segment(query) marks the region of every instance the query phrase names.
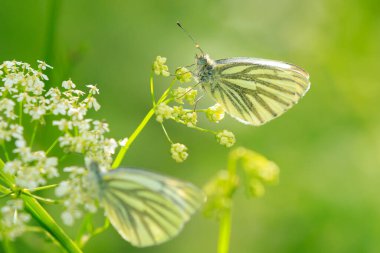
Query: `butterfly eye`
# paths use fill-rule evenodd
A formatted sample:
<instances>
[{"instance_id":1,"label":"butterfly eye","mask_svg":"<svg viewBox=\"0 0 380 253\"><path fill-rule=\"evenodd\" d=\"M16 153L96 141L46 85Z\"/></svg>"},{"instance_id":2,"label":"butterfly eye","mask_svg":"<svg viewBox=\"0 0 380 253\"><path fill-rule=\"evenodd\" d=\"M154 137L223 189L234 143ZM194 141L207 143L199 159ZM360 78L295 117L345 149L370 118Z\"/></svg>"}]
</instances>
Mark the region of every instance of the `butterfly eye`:
<instances>
[{"instance_id":1,"label":"butterfly eye","mask_svg":"<svg viewBox=\"0 0 380 253\"><path fill-rule=\"evenodd\" d=\"M201 56L198 57L197 55L197 64L200 65L205 65L207 63L206 59Z\"/></svg>"}]
</instances>

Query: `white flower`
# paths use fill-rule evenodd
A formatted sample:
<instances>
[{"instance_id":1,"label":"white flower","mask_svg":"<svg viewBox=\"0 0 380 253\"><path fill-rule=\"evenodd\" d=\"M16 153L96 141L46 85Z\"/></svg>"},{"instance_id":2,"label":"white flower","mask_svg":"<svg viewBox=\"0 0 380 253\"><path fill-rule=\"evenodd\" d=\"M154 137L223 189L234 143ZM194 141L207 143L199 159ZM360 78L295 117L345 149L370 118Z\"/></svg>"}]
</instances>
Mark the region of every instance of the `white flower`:
<instances>
[{"instance_id":1,"label":"white flower","mask_svg":"<svg viewBox=\"0 0 380 253\"><path fill-rule=\"evenodd\" d=\"M188 155L187 150L188 150L186 146L182 144L178 143L176 143L171 145L171 154L173 159L177 162L182 162L187 159Z\"/></svg>"},{"instance_id":2,"label":"white flower","mask_svg":"<svg viewBox=\"0 0 380 253\"><path fill-rule=\"evenodd\" d=\"M99 94L99 89L94 85L87 85L87 86L89 89L89 93L95 95L95 94Z\"/></svg>"},{"instance_id":3,"label":"white flower","mask_svg":"<svg viewBox=\"0 0 380 253\"><path fill-rule=\"evenodd\" d=\"M83 120L83 119L87 112L87 109L84 107L80 107L74 108L76 107L71 107L68 111L67 115L72 117L72 119L77 120Z\"/></svg>"},{"instance_id":4,"label":"white flower","mask_svg":"<svg viewBox=\"0 0 380 253\"><path fill-rule=\"evenodd\" d=\"M70 80L66 80L68 81L63 81L62 83L62 87L66 89L73 89L77 86Z\"/></svg>"},{"instance_id":5,"label":"white flower","mask_svg":"<svg viewBox=\"0 0 380 253\"><path fill-rule=\"evenodd\" d=\"M3 169L4 171L5 172L11 175L15 175L19 169L20 171L23 163L19 160L14 160L6 163L5 164Z\"/></svg>"},{"instance_id":6,"label":"white flower","mask_svg":"<svg viewBox=\"0 0 380 253\"><path fill-rule=\"evenodd\" d=\"M164 119L168 119L172 117L173 109L173 108L164 103L159 103L161 104L157 105L155 112L156 116L156 120L161 123L162 123Z\"/></svg>"},{"instance_id":7,"label":"white flower","mask_svg":"<svg viewBox=\"0 0 380 253\"><path fill-rule=\"evenodd\" d=\"M108 123L96 120L93 123L94 126L94 130L100 132L98 133L103 134L110 131L109 128L109 127Z\"/></svg>"},{"instance_id":8,"label":"white flower","mask_svg":"<svg viewBox=\"0 0 380 253\"><path fill-rule=\"evenodd\" d=\"M120 140L118 141L120 142L118 142L121 147L125 146L128 140L127 136L126 138L124 138Z\"/></svg>"},{"instance_id":9,"label":"white flower","mask_svg":"<svg viewBox=\"0 0 380 253\"><path fill-rule=\"evenodd\" d=\"M17 92L17 89L13 86L16 84L20 83L24 78L24 77L23 73L12 73L7 75L1 80L4 82L4 86L5 90L9 91L10 93Z\"/></svg>"},{"instance_id":10,"label":"white flower","mask_svg":"<svg viewBox=\"0 0 380 253\"><path fill-rule=\"evenodd\" d=\"M64 168L64 171L70 173L69 180L66 180L60 183L56 190L56 196L66 199L63 202L66 210L62 213L61 217L64 223L70 226L74 224L74 221L82 216L82 212L78 207L83 206L87 211L94 212L97 210L94 197L89 191L88 186L89 182L87 174L87 169L82 167L72 166Z\"/></svg>"},{"instance_id":11,"label":"white flower","mask_svg":"<svg viewBox=\"0 0 380 253\"><path fill-rule=\"evenodd\" d=\"M195 104L196 100L197 92L197 90L192 87L182 88L183 87L179 87L173 91L173 96L176 102L182 104L183 104L183 99L184 99L191 105Z\"/></svg>"},{"instance_id":12,"label":"white flower","mask_svg":"<svg viewBox=\"0 0 380 253\"><path fill-rule=\"evenodd\" d=\"M167 59L165 57L157 56L156 59L153 64L153 70L156 75L169 76L170 74L168 70L168 66L166 65L165 64Z\"/></svg>"},{"instance_id":13,"label":"white flower","mask_svg":"<svg viewBox=\"0 0 380 253\"><path fill-rule=\"evenodd\" d=\"M213 106L209 107L206 112L206 115L209 120L213 122L219 123L224 117L225 113L223 107L219 104L218 103Z\"/></svg>"},{"instance_id":14,"label":"white flower","mask_svg":"<svg viewBox=\"0 0 380 253\"><path fill-rule=\"evenodd\" d=\"M29 114L32 118L33 120L37 120L41 118L41 117L45 115L46 111L46 107L43 105L35 105L37 106L25 107L28 108L24 110L24 112Z\"/></svg>"},{"instance_id":15,"label":"white flower","mask_svg":"<svg viewBox=\"0 0 380 253\"><path fill-rule=\"evenodd\" d=\"M84 100L84 101L88 106L90 108L94 108L95 111L98 111L99 110L101 106L100 105L94 97L89 97Z\"/></svg>"},{"instance_id":16,"label":"white flower","mask_svg":"<svg viewBox=\"0 0 380 253\"><path fill-rule=\"evenodd\" d=\"M192 80L192 74L187 68L183 67L179 68L175 71L176 78L182 83L189 82Z\"/></svg>"},{"instance_id":17,"label":"white flower","mask_svg":"<svg viewBox=\"0 0 380 253\"><path fill-rule=\"evenodd\" d=\"M38 68L43 70L47 70L45 69L47 68L53 69L53 67L49 65L45 62L43 61L37 60L38 64L39 62Z\"/></svg>"},{"instance_id":18,"label":"white flower","mask_svg":"<svg viewBox=\"0 0 380 253\"><path fill-rule=\"evenodd\" d=\"M104 152L105 154L110 156L111 155L115 153L115 149L118 147L117 141L111 138L109 139L105 139L103 143Z\"/></svg>"},{"instance_id":19,"label":"white flower","mask_svg":"<svg viewBox=\"0 0 380 253\"><path fill-rule=\"evenodd\" d=\"M226 130L222 130L216 134L216 138L219 144L220 144L226 147L232 147L235 143L236 142L234 134L231 132Z\"/></svg>"},{"instance_id":20,"label":"white flower","mask_svg":"<svg viewBox=\"0 0 380 253\"><path fill-rule=\"evenodd\" d=\"M10 200L5 203L2 207L0 212L0 239L6 239L13 240L17 237L23 234L26 230L26 224L31 218L29 214L23 211L23 201L20 199L16 199L14 200Z\"/></svg>"},{"instance_id":21,"label":"white flower","mask_svg":"<svg viewBox=\"0 0 380 253\"><path fill-rule=\"evenodd\" d=\"M66 119L62 119L58 121L58 120L53 121L53 125L56 126L58 126L58 129L61 131L65 131L72 130L73 128L73 122Z\"/></svg>"}]
</instances>

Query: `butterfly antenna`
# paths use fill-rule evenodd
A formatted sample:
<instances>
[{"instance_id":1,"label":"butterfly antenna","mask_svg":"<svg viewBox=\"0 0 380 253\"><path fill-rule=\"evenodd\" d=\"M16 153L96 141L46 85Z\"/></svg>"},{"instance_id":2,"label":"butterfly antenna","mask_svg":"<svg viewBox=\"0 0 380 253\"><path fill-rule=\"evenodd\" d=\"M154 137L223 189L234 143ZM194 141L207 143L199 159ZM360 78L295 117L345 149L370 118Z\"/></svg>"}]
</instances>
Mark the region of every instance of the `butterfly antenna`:
<instances>
[{"instance_id":1,"label":"butterfly antenna","mask_svg":"<svg viewBox=\"0 0 380 253\"><path fill-rule=\"evenodd\" d=\"M204 54L204 52L199 45L190 34L191 33L186 32L188 31L184 29L182 25L178 20L177 23L177 24L181 29L192 41L197 49L199 49L203 56Z\"/></svg>"}]
</instances>

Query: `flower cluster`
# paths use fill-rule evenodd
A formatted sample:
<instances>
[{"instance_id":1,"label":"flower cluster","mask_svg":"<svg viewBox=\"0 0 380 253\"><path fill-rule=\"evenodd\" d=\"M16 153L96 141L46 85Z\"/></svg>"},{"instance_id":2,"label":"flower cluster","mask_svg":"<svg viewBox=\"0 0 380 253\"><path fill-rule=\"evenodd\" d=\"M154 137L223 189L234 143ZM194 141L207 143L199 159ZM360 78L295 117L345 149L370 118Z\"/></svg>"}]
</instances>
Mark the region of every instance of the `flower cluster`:
<instances>
[{"instance_id":1,"label":"flower cluster","mask_svg":"<svg viewBox=\"0 0 380 253\"><path fill-rule=\"evenodd\" d=\"M88 92L77 89L77 85L71 80L63 81L60 87L45 88L45 83L48 79L42 71L52 67L39 60L38 70L33 69L29 64L15 61L7 61L0 65L0 78L2 82L0 86L0 143L3 147L4 152L0 155L0 159L4 161L3 172L13 179L16 188L33 190L48 183L51 178L59 177L60 171L67 173L67 179L60 182L55 194L62 199L66 210L62 213L62 218L65 224L69 225L73 224L74 220L82 216L83 210L95 213L96 207L93 196L88 194L87 186L87 171L84 167L70 166L63 168L59 164L58 158L49 154L53 151L56 155L64 158L74 153L78 153L84 157L95 159L100 164L110 164L118 144L116 140L105 136L110 131L107 122L87 118L88 110L99 110L100 106L95 97L99 92L98 88L94 85L87 85ZM40 137L45 130L54 128L51 143L46 149L41 148L41 142L37 147L34 140ZM11 205L15 202L10 202L3 207L2 224L6 224L7 210L16 210ZM15 230L7 229L8 236L13 238L19 234L20 229ZM30 131L30 124L35 126Z\"/></svg>"},{"instance_id":2,"label":"flower cluster","mask_svg":"<svg viewBox=\"0 0 380 253\"><path fill-rule=\"evenodd\" d=\"M183 67L179 67L181 68L177 68L176 72L175 70L175 75L177 79L178 80L182 83L190 82L192 79L192 75L190 71L187 68Z\"/></svg>"},{"instance_id":3,"label":"flower cluster","mask_svg":"<svg viewBox=\"0 0 380 253\"><path fill-rule=\"evenodd\" d=\"M207 202L204 208L204 214L209 217L214 217L218 218L222 215L225 210L229 210L232 206L232 201L231 197L237 188L239 183L239 179L237 175L231 174L225 170L221 170L207 183L203 189L207 196Z\"/></svg>"},{"instance_id":4,"label":"flower cluster","mask_svg":"<svg viewBox=\"0 0 380 253\"><path fill-rule=\"evenodd\" d=\"M268 159L262 155L252 151L246 150L237 151L240 152L245 152L244 156L242 159L242 166L244 170L247 177L247 187L250 195L254 197L258 197L262 196L265 192L264 184L277 184L279 177L279 167L273 162Z\"/></svg>"},{"instance_id":5,"label":"flower cluster","mask_svg":"<svg viewBox=\"0 0 380 253\"><path fill-rule=\"evenodd\" d=\"M58 197L65 198L63 203L66 209L61 215L63 222L67 225L73 225L75 220L82 217L83 212L77 207L83 205L85 210L94 213L97 209L95 199L97 198L94 198L95 194L90 190L88 190L92 188L91 182L88 178L88 169L82 167L74 166L64 168L64 172L69 173L69 179L62 181L56 189L55 192Z\"/></svg>"},{"instance_id":6,"label":"flower cluster","mask_svg":"<svg viewBox=\"0 0 380 253\"><path fill-rule=\"evenodd\" d=\"M224 215L225 212L230 210L232 206L232 197L239 186L240 182L244 183L248 194L253 197L261 197L265 192L265 184L273 184L278 181L279 173L279 169L277 165L262 155L250 150L240 147L230 152L227 170L222 170L204 186L204 190L207 196L207 202L204 208L205 215L217 218L217 219ZM236 167L239 160L243 171L241 178L237 173Z\"/></svg>"},{"instance_id":7,"label":"flower cluster","mask_svg":"<svg viewBox=\"0 0 380 253\"><path fill-rule=\"evenodd\" d=\"M225 114L224 110L221 105L217 103L218 104L216 104L212 106L207 109L206 114L207 118L212 122L218 123L222 120L223 120Z\"/></svg>"},{"instance_id":8,"label":"flower cluster","mask_svg":"<svg viewBox=\"0 0 380 253\"><path fill-rule=\"evenodd\" d=\"M156 75L161 75L166 77L170 75L169 70L167 65L165 65L167 59L165 57L157 56L156 59L153 64L153 70Z\"/></svg>"},{"instance_id":9,"label":"flower cluster","mask_svg":"<svg viewBox=\"0 0 380 253\"><path fill-rule=\"evenodd\" d=\"M220 144L226 147L232 147L235 143L236 142L235 137L233 133L227 130L221 130L223 131L219 131L216 135L216 138L219 144Z\"/></svg>"},{"instance_id":10,"label":"flower cluster","mask_svg":"<svg viewBox=\"0 0 380 253\"><path fill-rule=\"evenodd\" d=\"M190 105L194 105L195 104L198 91L197 90L192 88L193 87L182 88L184 87L178 87L177 89L173 90L173 95L175 102L179 103L180 104L184 104L184 101L182 100L186 100Z\"/></svg>"},{"instance_id":11,"label":"flower cluster","mask_svg":"<svg viewBox=\"0 0 380 253\"><path fill-rule=\"evenodd\" d=\"M214 134L218 143L228 148L233 146L236 140L234 134L228 130L216 131L205 129L198 126L198 115L203 112L211 122L218 123L224 118L224 109L219 103L206 109L196 109L198 91L196 88L197 85L185 87L180 87L172 88L176 80L183 84L189 82L193 79L192 72L186 68L182 67L176 69L175 73L175 77L171 84L157 104L154 103L155 114L157 122L163 124L164 121L169 119L186 126L192 128L205 132ZM167 59L159 56L158 55L153 65L154 74L166 76L166 72L168 68L165 64ZM171 151L173 159L178 162L184 161L188 157L187 148L184 156L178 156L173 146L180 145L185 145L172 142L164 127L165 133L172 145ZM185 108L185 103L194 107L192 108ZM153 92L153 80L151 83L151 89ZM178 105L172 105L173 102Z\"/></svg>"},{"instance_id":12,"label":"flower cluster","mask_svg":"<svg viewBox=\"0 0 380 253\"><path fill-rule=\"evenodd\" d=\"M188 155L187 150L188 150L186 146L182 144L178 143L176 143L171 145L171 154L173 159L177 162L182 162L187 159Z\"/></svg>"},{"instance_id":13,"label":"flower cluster","mask_svg":"<svg viewBox=\"0 0 380 253\"><path fill-rule=\"evenodd\" d=\"M20 199L8 200L5 205L1 208L0 215L0 239L6 239L13 240L17 237L24 233L27 227L26 224L30 219L30 215L23 211L23 201Z\"/></svg>"}]
</instances>

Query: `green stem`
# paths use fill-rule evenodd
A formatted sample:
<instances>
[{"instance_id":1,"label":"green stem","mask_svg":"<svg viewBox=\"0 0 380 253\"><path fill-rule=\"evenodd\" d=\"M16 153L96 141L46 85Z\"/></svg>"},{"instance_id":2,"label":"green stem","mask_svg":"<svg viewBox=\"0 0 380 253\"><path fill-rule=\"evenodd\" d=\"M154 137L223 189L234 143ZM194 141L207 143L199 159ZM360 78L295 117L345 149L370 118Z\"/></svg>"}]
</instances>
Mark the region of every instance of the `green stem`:
<instances>
[{"instance_id":1,"label":"green stem","mask_svg":"<svg viewBox=\"0 0 380 253\"><path fill-rule=\"evenodd\" d=\"M229 248L231 233L231 208L233 207L228 207L226 208L225 208L222 216L219 221L219 230L218 249L218 253L227 253L229 252ZM235 176L236 174L238 158L239 159L241 155L241 149L230 152L228 159L227 166L228 173L231 178ZM232 196L229 197L232 198Z\"/></svg>"},{"instance_id":2,"label":"green stem","mask_svg":"<svg viewBox=\"0 0 380 253\"><path fill-rule=\"evenodd\" d=\"M8 162L10 160L9 155L5 146L5 145L4 141L1 145L5 156L5 158Z\"/></svg>"},{"instance_id":3,"label":"green stem","mask_svg":"<svg viewBox=\"0 0 380 253\"><path fill-rule=\"evenodd\" d=\"M169 87L163 94L157 103L158 104L162 103L166 98L168 95L176 80L176 78L174 78L169 86Z\"/></svg>"},{"instance_id":4,"label":"green stem","mask_svg":"<svg viewBox=\"0 0 380 253\"><path fill-rule=\"evenodd\" d=\"M35 126L34 126L32 135L30 143L30 147L32 147L34 142L38 126L39 122L37 121L36 120Z\"/></svg>"},{"instance_id":5,"label":"green stem","mask_svg":"<svg viewBox=\"0 0 380 253\"><path fill-rule=\"evenodd\" d=\"M47 156L54 147L55 147L59 140L59 138L57 138L48 149L46 152L46 154Z\"/></svg>"},{"instance_id":6,"label":"green stem","mask_svg":"<svg viewBox=\"0 0 380 253\"><path fill-rule=\"evenodd\" d=\"M153 71L152 71L150 79L150 88L152 99L153 107L157 106L156 105L156 101L154 93L154 84L153 75Z\"/></svg>"},{"instance_id":7,"label":"green stem","mask_svg":"<svg viewBox=\"0 0 380 253\"><path fill-rule=\"evenodd\" d=\"M162 128L168 140L172 145L173 143L167 132L167 131L164 125L163 124L162 122L161 124Z\"/></svg>"},{"instance_id":8,"label":"green stem","mask_svg":"<svg viewBox=\"0 0 380 253\"><path fill-rule=\"evenodd\" d=\"M13 247L12 246L10 241L5 234L4 236L3 234L2 245L5 253L13 253L15 252Z\"/></svg>"},{"instance_id":9,"label":"green stem","mask_svg":"<svg viewBox=\"0 0 380 253\"><path fill-rule=\"evenodd\" d=\"M150 109L150 110L135 130L129 138L125 145L121 148L114 161L112 165L112 168L116 168L120 166L121 162L129 148L134 141L141 132L146 125L154 114L155 112L155 105L154 107ZM167 97L176 80L174 78L169 87L163 94L158 101L157 104L158 105L163 102Z\"/></svg>"},{"instance_id":10,"label":"green stem","mask_svg":"<svg viewBox=\"0 0 380 253\"><path fill-rule=\"evenodd\" d=\"M217 135L217 132L210 130L206 129L196 126L192 126L188 127L202 132L208 133L211 133L215 135L216 133Z\"/></svg>"},{"instance_id":11,"label":"green stem","mask_svg":"<svg viewBox=\"0 0 380 253\"><path fill-rule=\"evenodd\" d=\"M41 226L58 241L60 245L64 248L70 253L82 253L81 249L77 246L63 230L54 220L45 209L41 206L37 200L32 197L25 194L20 194L20 198L24 200L25 206L28 211Z\"/></svg>"},{"instance_id":12,"label":"green stem","mask_svg":"<svg viewBox=\"0 0 380 253\"><path fill-rule=\"evenodd\" d=\"M19 125L22 125L22 121L23 109L23 103L22 100L19 104Z\"/></svg>"},{"instance_id":13,"label":"green stem","mask_svg":"<svg viewBox=\"0 0 380 253\"><path fill-rule=\"evenodd\" d=\"M26 209L34 218L41 226L44 229L54 238L59 242L60 246L67 250L67 252L72 253L83 253L79 248L70 238L63 230L54 220L44 208L40 205L38 201L31 196L29 192L25 193L23 192L19 196L24 202ZM14 185L12 181L3 171L4 162L0 158L0 176L2 180L9 188L14 189Z\"/></svg>"},{"instance_id":14,"label":"green stem","mask_svg":"<svg viewBox=\"0 0 380 253\"><path fill-rule=\"evenodd\" d=\"M54 65L54 50L56 29L61 5L61 0L50 0L49 3L48 12L49 10L46 34L45 49L44 61L51 65ZM48 75L49 75L50 69L49 69L44 73ZM51 83L54 80L50 80Z\"/></svg>"},{"instance_id":15,"label":"green stem","mask_svg":"<svg viewBox=\"0 0 380 253\"><path fill-rule=\"evenodd\" d=\"M232 209L228 208L224 211L224 213L220 220L219 225L220 223L219 230L218 249L217 253L227 253L229 252L229 248L231 231L231 210Z\"/></svg>"},{"instance_id":16,"label":"green stem","mask_svg":"<svg viewBox=\"0 0 380 253\"><path fill-rule=\"evenodd\" d=\"M121 148L115 160L112 165L112 168L116 168L119 167L120 164L125 155L125 154L133 142L137 137L149 121L154 114L155 112L155 108L152 108L144 118L136 129L129 138L125 145Z\"/></svg>"}]
</instances>

